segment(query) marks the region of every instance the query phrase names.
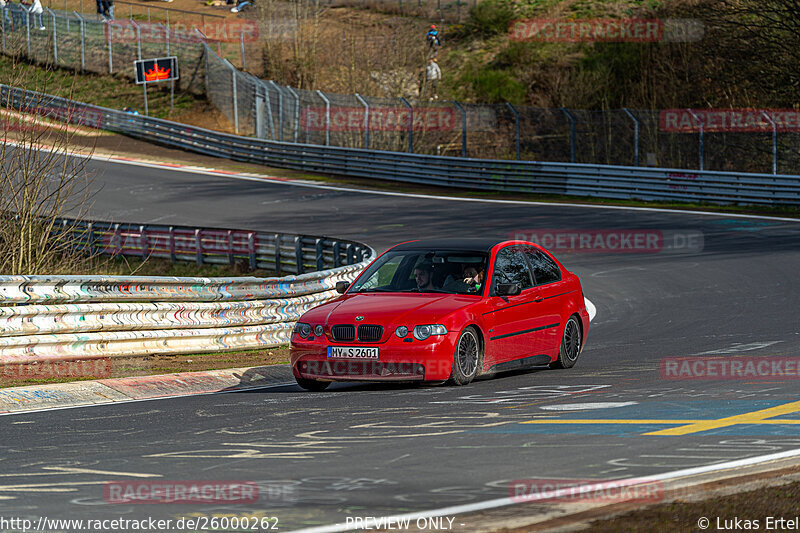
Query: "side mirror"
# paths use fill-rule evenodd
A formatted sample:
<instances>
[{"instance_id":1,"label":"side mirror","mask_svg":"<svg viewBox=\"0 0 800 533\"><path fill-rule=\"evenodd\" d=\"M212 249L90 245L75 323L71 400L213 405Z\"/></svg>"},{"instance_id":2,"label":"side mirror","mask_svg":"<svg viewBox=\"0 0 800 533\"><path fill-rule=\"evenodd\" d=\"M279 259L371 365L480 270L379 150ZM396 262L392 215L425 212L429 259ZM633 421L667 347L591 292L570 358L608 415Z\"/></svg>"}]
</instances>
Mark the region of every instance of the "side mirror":
<instances>
[{"instance_id":1,"label":"side mirror","mask_svg":"<svg viewBox=\"0 0 800 533\"><path fill-rule=\"evenodd\" d=\"M517 283L498 283L495 290L496 295L501 296L513 296L517 295L521 293L521 286Z\"/></svg>"},{"instance_id":2,"label":"side mirror","mask_svg":"<svg viewBox=\"0 0 800 533\"><path fill-rule=\"evenodd\" d=\"M342 281L338 281L335 286L336 291L341 294L344 294L350 286L350 282Z\"/></svg>"}]
</instances>

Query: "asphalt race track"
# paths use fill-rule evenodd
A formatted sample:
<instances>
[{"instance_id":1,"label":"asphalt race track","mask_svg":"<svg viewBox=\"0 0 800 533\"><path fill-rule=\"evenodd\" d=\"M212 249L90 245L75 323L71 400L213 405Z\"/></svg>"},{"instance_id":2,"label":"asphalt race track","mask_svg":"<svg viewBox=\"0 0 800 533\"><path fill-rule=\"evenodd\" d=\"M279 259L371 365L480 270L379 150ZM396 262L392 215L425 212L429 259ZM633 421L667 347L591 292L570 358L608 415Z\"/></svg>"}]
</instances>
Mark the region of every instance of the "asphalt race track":
<instances>
[{"instance_id":1,"label":"asphalt race track","mask_svg":"<svg viewBox=\"0 0 800 533\"><path fill-rule=\"evenodd\" d=\"M757 356L769 361L800 355L797 312L800 307L800 221L623 209L469 201L389 195L230 178L112 163L91 163L97 172L93 217L121 222L200 225L332 235L366 242L380 251L397 242L413 238L499 236L579 230L604 237L631 233L662 236L657 248L555 254L581 278L586 296L598 307L587 345L575 368L499 375L461 388L338 384L323 393L304 393L295 384L253 391L13 415L0 418L0 516L64 518L173 518L217 515L278 517L280 531L344 522L347 516L377 516L427 510L509 496L509 484L520 479L612 479L644 476L800 448L800 408L798 378L771 375L744 379L696 380L666 373L664 358L714 355L732 360ZM260 488L256 504L109 504L103 496L106 481L221 480L254 481Z\"/></svg>"}]
</instances>

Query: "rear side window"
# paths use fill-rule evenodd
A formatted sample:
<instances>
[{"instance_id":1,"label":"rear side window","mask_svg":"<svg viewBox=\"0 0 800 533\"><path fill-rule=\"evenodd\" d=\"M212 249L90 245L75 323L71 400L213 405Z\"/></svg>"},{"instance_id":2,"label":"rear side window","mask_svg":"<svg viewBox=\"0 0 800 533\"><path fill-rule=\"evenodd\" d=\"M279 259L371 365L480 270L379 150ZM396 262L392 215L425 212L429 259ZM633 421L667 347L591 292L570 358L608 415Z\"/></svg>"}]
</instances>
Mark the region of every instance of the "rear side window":
<instances>
[{"instance_id":1,"label":"rear side window","mask_svg":"<svg viewBox=\"0 0 800 533\"><path fill-rule=\"evenodd\" d=\"M556 282L561 280L561 273L557 264L549 257L541 251L531 247L525 247L524 252L531 266L535 284L540 285Z\"/></svg>"},{"instance_id":2,"label":"rear side window","mask_svg":"<svg viewBox=\"0 0 800 533\"><path fill-rule=\"evenodd\" d=\"M493 282L493 287L496 287L498 283L518 283L522 290L532 287L532 282L528 265L523 255L517 248L513 247L507 247L498 252L495 263Z\"/></svg>"}]
</instances>

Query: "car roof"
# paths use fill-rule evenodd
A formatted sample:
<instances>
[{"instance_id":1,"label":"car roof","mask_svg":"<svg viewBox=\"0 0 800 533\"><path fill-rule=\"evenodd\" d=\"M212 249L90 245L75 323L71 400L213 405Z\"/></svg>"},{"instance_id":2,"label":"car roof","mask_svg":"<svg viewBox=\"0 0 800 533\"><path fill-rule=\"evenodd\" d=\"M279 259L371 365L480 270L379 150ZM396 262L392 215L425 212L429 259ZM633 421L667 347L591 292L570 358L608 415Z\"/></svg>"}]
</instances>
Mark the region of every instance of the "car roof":
<instances>
[{"instance_id":1,"label":"car roof","mask_svg":"<svg viewBox=\"0 0 800 533\"><path fill-rule=\"evenodd\" d=\"M496 245L507 241L509 239L493 238L461 238L459 239L427 239L408 242L403 243L391 249L394 251L417 250L453 250L476 251L483 251L488 252Z\"/></svg>"}]
</instances>

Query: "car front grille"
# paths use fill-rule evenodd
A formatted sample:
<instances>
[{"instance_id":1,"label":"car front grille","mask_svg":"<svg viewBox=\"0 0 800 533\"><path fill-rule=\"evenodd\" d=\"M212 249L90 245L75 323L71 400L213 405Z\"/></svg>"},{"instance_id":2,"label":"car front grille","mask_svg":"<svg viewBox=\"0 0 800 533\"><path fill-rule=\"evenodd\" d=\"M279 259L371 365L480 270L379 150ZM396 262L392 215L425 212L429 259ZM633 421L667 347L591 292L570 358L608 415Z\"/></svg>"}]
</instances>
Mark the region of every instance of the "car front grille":
<instances>
[{"instance_id":1,"label":"car front grille","mask_svg":"<svg viewBox=\"0 0 800 533\"><path fill-rule=\"evenodd\" d=\"M333 339L335 341L345 342L349 342L355 340L355 326L348 324L343 324L339 325L334 325L331 330Z\"/></svg>"},{"instance_id":2,"label":"car front grille","mask_svg":"<svg viewBox=\"0 0 800 533\"><path fill-rule=\"evenodd\" d=\"M360 325L358 328L358 340L362 342L379 342L383 334L383 327L379 325Z\"/></svg>"}]
</instances>

